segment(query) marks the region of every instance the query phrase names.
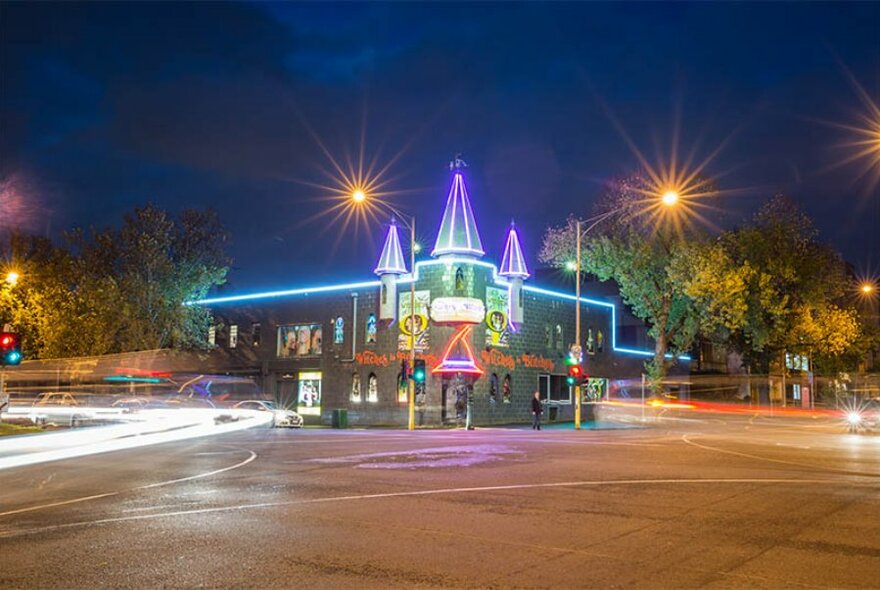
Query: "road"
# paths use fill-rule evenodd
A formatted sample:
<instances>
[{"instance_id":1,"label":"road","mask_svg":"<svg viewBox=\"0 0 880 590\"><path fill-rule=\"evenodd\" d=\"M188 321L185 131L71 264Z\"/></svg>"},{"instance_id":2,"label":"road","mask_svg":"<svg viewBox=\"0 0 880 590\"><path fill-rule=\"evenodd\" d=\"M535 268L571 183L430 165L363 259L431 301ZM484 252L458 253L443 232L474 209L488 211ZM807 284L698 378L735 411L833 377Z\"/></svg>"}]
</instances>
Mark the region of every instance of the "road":
<instances>
[{"instance_id":1,"label":"road","mask_svg":"<svg viewBox=\"0 0 880 590\"><path fill-rule=\"evenodd\" d=\"M668 413L648 427L574 431L568 425L536 431L523 428L487 428L474 431L322 430L283 431L263 428L0 471L0 588L284 587L345 588L461 587L616 588L880 588L880 437L849 435L827 418L764 417L684 412Z\"/></svg>"}]
</instances>

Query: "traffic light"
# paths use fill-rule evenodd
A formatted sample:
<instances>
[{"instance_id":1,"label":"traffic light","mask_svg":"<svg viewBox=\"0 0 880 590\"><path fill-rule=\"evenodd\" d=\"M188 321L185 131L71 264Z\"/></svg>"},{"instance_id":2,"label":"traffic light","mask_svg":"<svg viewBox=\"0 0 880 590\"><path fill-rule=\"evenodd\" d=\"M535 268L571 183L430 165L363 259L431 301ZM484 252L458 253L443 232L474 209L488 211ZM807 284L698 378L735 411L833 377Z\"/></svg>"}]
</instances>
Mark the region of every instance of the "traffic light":
<instances>
[{"instance_id":1,"label":"traffic light","mask_svg":"<svg viewBox=\"0 0 880 590\"><path fill-rule=\"evenodd\" d=\"M413 378L414 382L418 384L425 382L426 374L426 363L424 359L415 359L414 363L413 374Z\"/></svg>"},{"instance_id":2,"label":"traffic light","mask_svg":"<svg viewBox=\"0 0 880 590\"><path fill-rule=\"evenodd\" d=\"M18 334L10 332L2 332L0 335L0 361L2 361L2 365L16 365L20 364L22 357L20 339Z\"/></svg>"},{"instance_id":3,"label":"traffic light","mask_svg":"<svg viewBox=\"0 0 880 590\"><path fill-rule=\"evenodd\" d=\"M583 372L582 367L578 364L572 364L574 365L569 365L568 370L567 384L572 387L576 386L581 384L583 377Z\"/></svg>"}]
</instances>

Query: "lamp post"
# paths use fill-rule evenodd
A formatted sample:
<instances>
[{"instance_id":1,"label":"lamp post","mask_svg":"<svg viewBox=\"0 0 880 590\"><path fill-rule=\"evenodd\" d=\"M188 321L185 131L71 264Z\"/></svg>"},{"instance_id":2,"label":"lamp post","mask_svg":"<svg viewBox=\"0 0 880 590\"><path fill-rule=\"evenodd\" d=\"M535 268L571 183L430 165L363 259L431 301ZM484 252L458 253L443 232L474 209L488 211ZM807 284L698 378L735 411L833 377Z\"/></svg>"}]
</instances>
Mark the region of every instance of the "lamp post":
<instances>
[{"instance_id":1,"label":"lamp post","mask_svg":"<svg viewBox=\"0 0 880 590\"><path fill-rule=\"evenodd\" d=\"M409 343L410 350L409 367L410 374L414 369L416 357L415 344L416 323L415 302L415 257L418 246L415 233L416 221L415 216L405 216L397 209L387 203L382 202L380 206L385 208L401 219L401 223L410 230L410 267L411 277L410 286ZM408 430L415 430L415 380L408 374L407 378L408 416ZM351 199L355 206L368 205L368 196L361 188L352 192ZM405 221L409 217L409 224Z\"/></svg>"},{"instance_id":2,"label":"lamp post","mask_svg":"<svg viewBox=\"0 0 880 590\"><path fill-rule=\"evenodd\" d=\"M576 220L576 259L575 263L576 283L576 309L575 346L582 351L581 342L581 301L580 297L581 277L581 248L582 238L600 223L626 209L629 205L625 205L584 221L592 223L585 230L581 231L581 220ZM581 416L582 404L580 383L575 388L575 430L581 430ZM680 198L678 191L670 190L664 193L660 200L665 207L672 207L678 204Z\"/></svg>"}]
</instances>

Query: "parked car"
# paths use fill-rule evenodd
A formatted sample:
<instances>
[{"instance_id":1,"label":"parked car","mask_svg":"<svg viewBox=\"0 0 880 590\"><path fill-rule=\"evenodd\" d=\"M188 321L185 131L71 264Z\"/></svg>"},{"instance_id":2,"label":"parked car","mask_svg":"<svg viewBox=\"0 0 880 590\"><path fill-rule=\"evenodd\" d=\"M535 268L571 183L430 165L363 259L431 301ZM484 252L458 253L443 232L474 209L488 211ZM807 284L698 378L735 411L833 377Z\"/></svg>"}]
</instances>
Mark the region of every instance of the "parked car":
<instances>
[{"instance_id":1,"label":"parked car","mask_svg":"<svg viewBox=\"0 0 880 590\"><path fill-rule=\"evenodd\" d=\"M232 407L235 409L271 412L274 414L272 427L282 427L301 428L303 425L303 420L301 416L292 410L280 409L272 401L254 400L248 400L237 403Z\"/></svg>"},{"instance_id":2,"label":"parked car","mask_svg":"<svg viewBox=\"0 0 880 590\"><path fill-rule=\"evenodd\" d=\"M75 398L70 393L62 392L44 392L39 395L32 405L37 406L78 406L79 404Z\"/></svg>"}]
</instances>

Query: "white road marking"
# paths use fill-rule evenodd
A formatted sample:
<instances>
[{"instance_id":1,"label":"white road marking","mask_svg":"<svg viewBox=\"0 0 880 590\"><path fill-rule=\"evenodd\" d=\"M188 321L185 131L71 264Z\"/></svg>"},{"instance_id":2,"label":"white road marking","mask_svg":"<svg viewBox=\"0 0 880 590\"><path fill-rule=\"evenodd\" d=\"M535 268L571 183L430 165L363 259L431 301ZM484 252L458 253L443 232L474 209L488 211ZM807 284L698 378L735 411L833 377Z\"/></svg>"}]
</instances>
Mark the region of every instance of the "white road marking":
<instances>
[{"instance_id":1,"label":"white road marking","mask_svg":"<svg viewBox=\"0 0 880 590\"><path fill-rule=\"evenodd\" d=\"M592 480L529 484L519 484L473 487L444 488L427 490L339 496L299 500L233 505L141 515L137 515L89 520L15 531L0 531L0 539L67 529L134 521L225 512L232 512L273 507L316 504L392 498L503 491L510 490L570 487L591 487L629 485L667 485L682 484L686 485L709 484L799 484L824 484L838 486L859 487L863 486L876 487L876 482L855 482L830 479L768 478L708 478L704 479L685 478L679 479Z\"/></svg>"},{"instance_id":2,"label":"white road marking","mask_svg":"<svg viewBox=\"0 0 880 590\"><path fill-rule=\"evenodd\" d=\"M236 464L223 468L182 478L173 479L123 490L88 496L73 499L17 509L0 513L0 517L29 512L98 499L115 496L125 493L155 488L173 484L205 478L242 467L248 464L257 458L257 454L253 451L247 450L250 454L248 458Z\"/></svg>"}]
</instances>

